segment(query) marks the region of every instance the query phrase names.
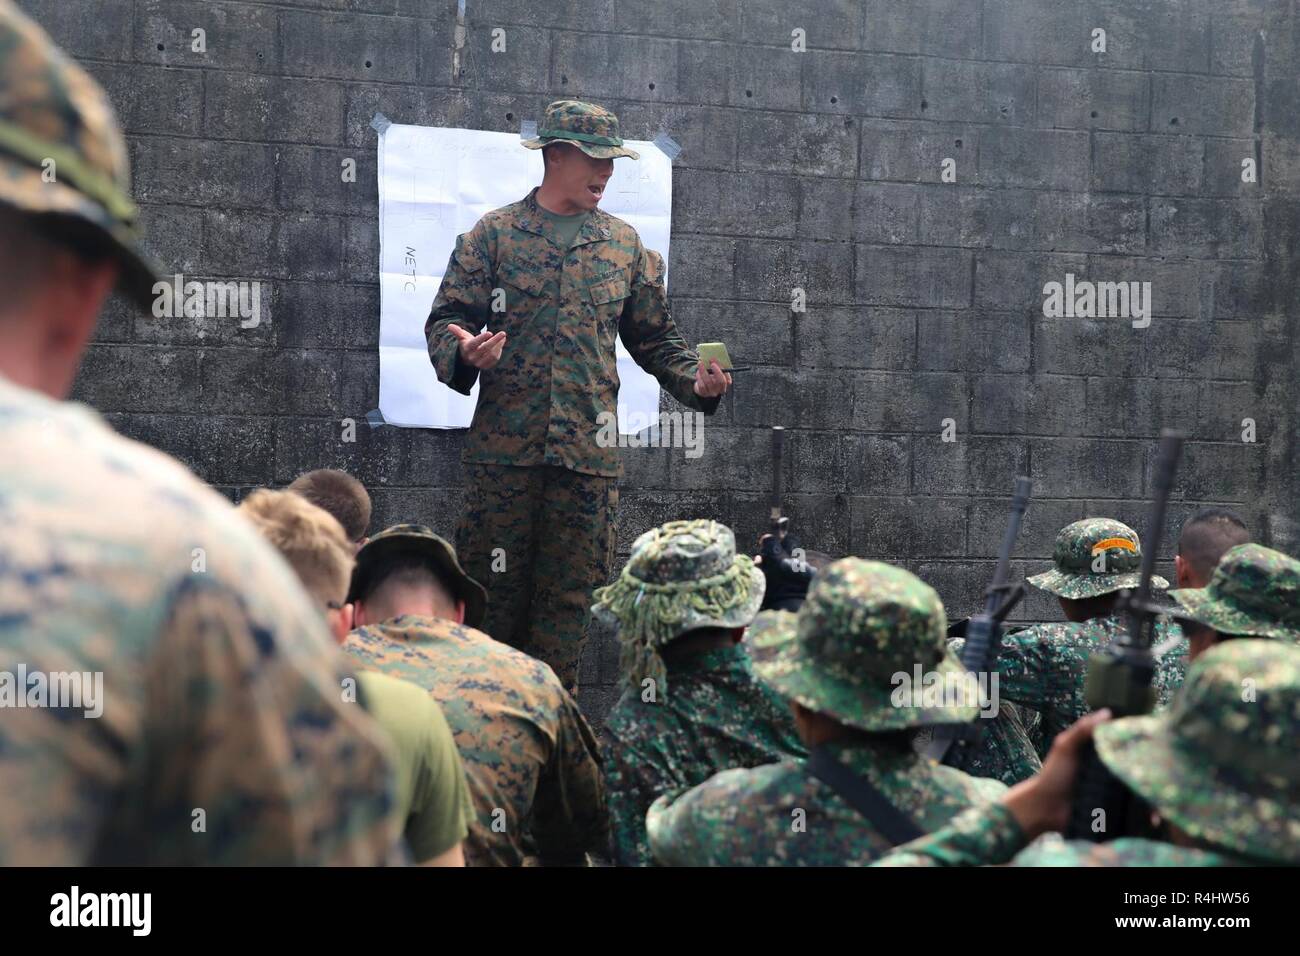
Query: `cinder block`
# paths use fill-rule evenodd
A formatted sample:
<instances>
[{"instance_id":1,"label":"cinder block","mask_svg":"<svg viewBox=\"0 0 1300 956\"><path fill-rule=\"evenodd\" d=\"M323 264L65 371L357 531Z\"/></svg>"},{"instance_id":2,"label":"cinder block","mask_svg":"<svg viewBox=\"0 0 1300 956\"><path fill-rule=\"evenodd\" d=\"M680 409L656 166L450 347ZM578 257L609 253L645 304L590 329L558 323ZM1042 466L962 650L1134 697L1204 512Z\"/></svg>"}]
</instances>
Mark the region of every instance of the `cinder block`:
<instances>
[{"instance_id":1,"label":"cinder block","mask_svg":"<svg viewBox=\"0 0 1300 956\"><path fill-rule=\"evenodd\" d=\"M1072 128L1134 131L1147 129L1149 86L1149 75L1134 71L1118 71L1110 69L1046 69L1039 74L1037 92L1037 125L1049 128Z\"/></svg>"},{"instance_id":2,"label":"cinder block","mask_svg":"<svg viewBox=\"0 0 1300 956\"><path fill-rule=\"evenodd\" d=\"M799 181L792 177L761 174L741 174L728 171L683 169L673 177L673 230L686 233L788 237L794 236L799 215Z\"/></svg>"},{"instance_id":3,"label":"cinder block","mask_svg":"<svg viewBox=\"0 0 1300 956\"><path fill-rule=\"evenodd\" d=\"M907 558L912 560L941 557L963 557L966 553L967 500L963 498L953 499L934 497L912 498L879 497L867 498L853 497L852 501L852 544L854 553L880 560Z\"/></svg>"},{"instance_id":4,"label":"cinder block","mask_svg":"<svg viewBox=\"0 0 1300 956\"><path fill-rule=\"evenodd\" d=\"M1023 308L1014 312L958 312L927 310L917 313L917 344L916 357L918 370L957 371L1026 372L1030 365L1030 318L1028 310Z\"/></svg>"},{"instance_id":5,"label":"cinder block","mask_svg":"<svg viewBox=\"0 0 1300 956\"><path fill-rule=\"evenodd\" d=\"M876 308L815 307L794 317L799 366L817 368L907 370L912 369L916 350L916 333L917 313L911 310Z\"/></svg>"},{"instance_id":6,"label":"cinder block","mask_svg":"<svg viewBox=\"0 0 1300 956\"><path fill-rule=\"evenodd\" d=\"M1222 258L1250 259L1261 257L1263 240L1263 216L1259 197L1229 200L1199 199L1150 199L1150 238L1152 252L1213 259Z\"/></svg>"},{"instance_id":7,"label":"cinder block","mask_svg":"<svg viewBox=\"0 0 1300 956\"><path fill-rule=\"evenodd\" d=\"M811 0L796 7L781 5L744 3L740 8L740 37L743 42L790 49L793 41L792 32L797 29L802 30L808 52L790 55L809 56L822 49L854 49L858 47L862 29L863 12L857 0Z\"/></svg>"},{"instance_id":8,"label":"cinder block","mask_svg":"<svg viewBox=\"0 0 1300 956\"><path fill-rule=\"evenodd\" d=\"M925 119L1024 125L1032 121L1034 108L1035 82L1032 69L1018 64L978 62L933 59L924 61L922 76L922 115Z\"/></svg>"},{"instance_id":9,"label":"cinder block","mask_svg":"<svg viewBox=\"0 0 1300 956\"><path fill-rule=\"evenodd\" d=\"M298 79L250 74L224 73L213 71L206 76L206 134L212 138L275 142L338 144L342 142L345 89L343 84L318 78Z\"/></svg>"},{"instance_id":10,"label":"cinder block","mask_svg":"<svg viewBox=\"0 0 1300 956\"><path fill-rule=\"evenodd\" d=\"M1015 435L1059 435L1080 434L1080 424L1090 405L1084 378L1039 374L1035 375L981 375L974 378L972 384L971 429L976 432Z\"/></svg>"},{"instance_id":11,"label":"cinder block","mask_svg":"<svg viewBox=\"0 0 1300 956\"><path fill-rule=\"evenodd\" d=\"M242 72L281 73L281 63L278 55L280 32L277 11L273 8L242 3L202 2L198 0L138 0L134 23L133 56L137 62ZM86 21L97 25L109 21L97 13ZM204 30L201 44L195 31Z\"/></svg>"},{"instance_id":12,"label":"cinder block","mask_svg":"<svg viewBox=\"0 0 1300 956\"><path fill-rule=\"evenodd\" d=\"M847 392L849 381L845 374L837 372L817 372L779 368L756 368L742 374L743 380L733 387L736 391L735 420L738 425L759 426L780 424L790 427L841 429L850 427L852 403Z\"/></svg>"},{"instance_id":13,"label":"cinder block","mask_svg":"<svg viewBox=\"0 0 1300 956\"><path fill-rule=\"evenodd\" d=\"M1249 137L1253 130L1255 107L1255 86L1250 79L1158 73L1152 76L1151 131L1160 133Z\"/></svg>"},{"instance_id":14,"label":"cinder block","mask_svg":"<svg viewBox=\"0 0 1300 956\"><path fill-rule=\"evenodd\" d=\"M40 25L61 48L74 57L125 61L130 59L133 6L132 0L21 0L18 6L32 19ZM106 24L113 24L118 29L105 29Z\"/></svg>"},{"instance_id":15,"label":"cinder block","mask_svg":"<svg viewBox=\"0 0 1300 956\"><path fill-rule=\"evenodd\" d=\"M804 59L802 107L814 113L834 113L886 117L912 117L920 115L920 67L917 58L870 53L850 52L840 53L818 52L815 60Z\"/></svg>"},{"instance_id":16,"label":"cinder block","mask_svg":"<svg viewBox=\"0 0 1300 956\"><path fill-rule=\"evenodd\" d=\"M738 298L790 302L795 288L804 289L807 304L842 303L849 300L852 294L853 248L845 243L815 242L787 242L743 239L737 241L735 273L735 290Z\"/></svg>"},{"instance_id":17,"label":"cinder block","mask_svg":"<svg viewBox=\"0 0 1300 956\"><path fill-rule=\"evenodd\" d=\"M298 146L283 146L276 150L277 159L275 184L280 209L353 215L376 215L378 210L377 161L375 151L367 149L340 149ZM351 165L343 165L348 160L355 162L354 179L351 171Z\"/></svg>"},{"instance_id":18,"label":"cinder block","mask_svg":"<svg viewBox=\"0 0 1300 956\"><path fill-rule=\"evenodd\" d=\"M673 239L670 247L668 277L669 287L674 297L689 296L706 296L712 298L730 298L733 292L736 240L684 236Z\"/></svg>"},{"instance_id":19,"label":"cinder block","mask_svg":"<svg viewBox=\"0 0 1300 956\"><path fill-rule=\"evenodd\" d=\"M1202 167L1207 141L1188 136L1144 135L1098 132L1093 137L1094 150L1091 177L1092 189L1107 191L1141 193L1152 195L1194 195L1200 190Z\"/></svg>"},{"instance_id":20,"label":"cinder block","mask_svg":"<svg viewBox=\"0 0 1300 956\"><path fill-rule=\"evenodd\" d=\"M907 494L911 489L911 448L914 440L908 436L858 435L847 435L843 441L845 460L845 476L850 494L871 496Z\"/></svg>"},{"instance_id":21,"label":"cinder block","mask_svg":"<svg viewBox=\"0 0 1300 956\"><path fill-rule=\"evenodd\" d=\"M857 173L857 133L854 118L802 113L775 113L743 111L739 115L738 163L740 169L774 172L793 172L801 175L851 177Z\"/></svg>"},{"instance_id":22,"label":"cinder block","mask_svg":"<svg viewBox=\"0 0 1300 956\"><path fill-rule=\"evenodd\" d=\"M279 328L279 345L313 348L346 346L350 348L378 347L379 290L377 285L367 286L314 282L285 282L280 284L276 303Z\"/></svg>"},{"instance_id":23,"label":"cinder block","mask_svg":"<svg viewBox=\"0 0 1300 956\"><path fill-rule=\"evenodd\" d=\"M802 238L837 240L848 240L855 236L855 185L852 181L839 179L800 178L796 181L798 185L798 217L797 234Z\"/></svg>"},{"instance_id":24,"label":"cinder block","mask_svg":"<svg viewBox=\"0 0 1300 956\"><path fill-rule=\"evenodd\" d=\"M921 373L859 372L853 374L852 426L858 430L877 432L916 432L924 436L939 436L947 420L953 420L958 433L965 431L967 420L967 396L964 375L943 372Z\"/></svg>"},{"instance_id":25,"label":"cinder block","mask_svg":"<svg viewBox=\"0 0 1300 956\"><path fill-rule=\"evenodd\" d=\"M971 304L972 254L964 250L856 245L856 298L860 303L947 308L961 308Z\"/></svg>"},{"instance_id":26,"label":"cinder block","mask_svg":"<svg viewBox=\"0 0 1300 956\"><path fill-rule=\"evenodd\" d=\"M498 24L468 30L462 56L461 82L481 90L507 90L544 93L551 88L550 72L552 32L531 26ZM445 83L452 66L453 43L450 30L439 29L433 24L421 24L421 31L430 31L421 37L422 83Z\"/></svg>"},{"instance_id":27,"label":"cinder block","mask_svg":"<svg viewBox=\"0 0 1300 956\"><path fill-rule=\"evenodd\" d=\"M1101 440L1073 438L1030 438L1032 475L1036 493L1047 497L1082 496L1101 498L1137 498L1143 493L1142 475L1146 442Z\"/></svg>"},{"instance_id":28,"label":"cinder block","mask_svg":"<svg viewBox=\"0 0 1300 956\"><path fill-rule=\"evenodd\" d=\"M930 55L959 59L980 59L981 20L982 6L963 0L935 0L903 6L889 0L866 0L862 48L894 53Z\"/></svg>"},{"instance_id":29,"label":"cinder block","mask_svg":"<svg viewBox=\"0 0 1300 956\"><path fill-rule=\"evenodd\" d=\"M1008 129L982 139L979 161L980 180L983 184L1061 189L1075 188L1087 177L1089 162L1089 134L1080 131Z\"/></svg>"},{"instance_id":30,"label":"cinder block","mask_svg":"<svg viewBox=\"0 0 1300 956\"><path fill-rule=\"evenodd\" d=\"M966 185L978 182L977 156L980 131L978 127L927 122L905 123L896 121L868 120L862 123L860 154L861 158L861 176L865 179L941 183L945 159L952 159L956 184Z\"/></svg>"},{"instance_id":31,"label":"cinder block","mask_svg":"<svg viewBox=\"0 0 1300 956\"><path fill-rule=\"evenodd\" d=\"M671 40L600 33L560 33L554 39L554 71L568 80L562 84L567 97L600 99L604 97L633 98L643 101L675 101L680 99L677 87L678 69L678 45Z\"/></svg>"},{"instance_id":32,"label":"cinder block","mask_svg":"<svg viewBox=\"0 0 1300 956\"><path fill-rule=\"evenodd\" d=\"M1089 65L1092 57L1089 46L1092 23L1087 9L1071 0L1000 0L984 7L984 56L991 60L1076 66Z\"/></svg>"},{"instance_id":33,"label":"cinder block","mask_svg":"<svg viewBox=\"0 0 1300 956\"><path fill-rule=\"evenodd\" d=\"M856 188L852 208L853 237L857 242L886 244L899 243L917 243L921 241L920 218L922 187L903 183L858 182Z\"/></svg>"},{"instance_id":34,"label":"cinder block","mask_svg":"<svg viewBox=\"0 0 1300 956\"><path fill-rule=\"evenodd\" d=\"M1020 437L1011 438L974 435L962 438L959 430L957 442L943 442L937 429L933 435L918 435L914 441L912 491L923 495L986 494L1010 494L1015 476L1029 474L1028 440Z\"/></svg>"},{"instance_id":35,"label":"cinder block","mask_svg":"<svg viewBox=\"0 0 1300 956\"><path fill-rule=\"evenodd\" d=\"M409 21L388 17L284 11L280 15L284 74L291 76L384 82L411 83L419 81L418 64L421 34Z\"/></svg>"},{"instance_id":36,"label":"cinder block","mask_svg":"<svg viewBox=\"0 0 1300 956\"><path fill-rule=\"evenodd\" d=\"M1209 69L1210 26L1208 8L1175 0L1097 0L1096 9L1090 12L1091 25L1107 29L1107 51L1100 56L1108 65L1136 69L1206 73Z\"/></svg>"},{"instance_id":37,"label":"cinder block","mask_svg":"<svg viewBox=\"0 0 1300 956\"><path fill-rule=\"evenodd\" d=\"M199 135L203 120L203 72L191 69L171 69L133 64L87 62L82 65L105 89L124 131L130 134L143 133L154 134Z\"/></svg>"},{"instance_id":38,"label":"cinder block","mask_svg":"<svg viewBox=\"0 0 1300 956\"><path fill-rule=\"evenodd\" d=\"M159 137L132 142L135 197L139 202L178 203L262 208L273 203L275 186L274 157L270 147L245 143Z\"/></svg>"},{"instance_id":39,"label":"cinder block","mask_svg":"<svg viewBox=\"0 0 1300 956\"><path fill-rule=\"evenodd\" d=\"M1057 534L1064 526L1088 516L1085 502L1078 500L1055 500L1042 497L1034 487L1029 507L1025 513L1020 532L1012 552L1013 557L1031 559L1037 562L1051 561ZM1008 483L1005 495L973 499L970 506L968 555L992 559L997 557L1008 524L1013 484Z\"/></svg>"}]
</instances>

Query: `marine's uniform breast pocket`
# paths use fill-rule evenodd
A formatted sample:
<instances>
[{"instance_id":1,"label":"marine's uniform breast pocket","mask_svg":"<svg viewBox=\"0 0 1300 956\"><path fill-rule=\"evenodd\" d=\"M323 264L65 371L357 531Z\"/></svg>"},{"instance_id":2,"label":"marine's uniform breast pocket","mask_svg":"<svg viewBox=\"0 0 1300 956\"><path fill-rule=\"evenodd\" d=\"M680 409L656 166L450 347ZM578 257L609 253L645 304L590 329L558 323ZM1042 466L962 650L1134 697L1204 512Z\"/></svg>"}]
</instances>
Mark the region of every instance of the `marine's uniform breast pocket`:
<instances>
[{"instance_id":1,"label":"marine's uniform breast pocket","mask_svg":"<svg viewBox=\"0 0 1300 956\"><path fill-rule=\"evenodd\" d=\"M497 271L497 286L493 289L489 304L490 314L488 328L496 327L508 331L521 329L542 308L547 291L547 277L534 270L516 263L507 262L501 264Z\"/></svg>"},{"instance_id":2,"label":"marine's uniform breast pocket","mask_svg":"<svg viewBox=\"0 0 1300 956\"><path fill-rule=\"evenodd\" d=\"M602 327L616 327L617 321L623 310L625 302L630 292L630 283L626 270L615 270L594 276L588 283L587 287L590 303L598 323Z\"/></svg>"}]
</instances>

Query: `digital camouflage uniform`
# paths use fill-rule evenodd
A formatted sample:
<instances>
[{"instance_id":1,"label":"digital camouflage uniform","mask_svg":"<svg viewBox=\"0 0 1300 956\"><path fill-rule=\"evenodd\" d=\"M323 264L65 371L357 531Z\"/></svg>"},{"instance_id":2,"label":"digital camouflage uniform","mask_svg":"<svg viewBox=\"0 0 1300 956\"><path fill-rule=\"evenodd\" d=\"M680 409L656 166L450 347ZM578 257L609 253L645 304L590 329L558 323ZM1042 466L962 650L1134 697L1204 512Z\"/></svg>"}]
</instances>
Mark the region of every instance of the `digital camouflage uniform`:
<instances>
[{"instance_id":1,"label":"digital camouflage uniform","mask_svg":"<svg viewBox=\"0 0 1300 956\"><path fill-rule=\"evenodd\" d=\"M471 628L447 620L407 615L353 631L343 647L358 663L424 687L440 705L459 748L476 814L463 848L468 866L501 865L582 863L585 851L602 852L607 838L606 810L595 738L577 706L548 666Z\"/></svg>"},{"instance_id":2,"label":"digital camouflage uniform","mask_svg":"<svg viewBox=\"0 0 1300 956\"><path fill-rule=\"evenodd\" d=\"M1010 863L1017 866L1203 866L1300 864L1300 648L1277 641L1240 639L1210 648L1189 667L1186 685L1166 712L1103 723L1095 732L1096 750L1103 763L1163 818L1197 843L1193 848L1151 839L1121 838L1100 845L1087 841L1041 840L1026 849L1027 838L1007 808L1000 804L969 810L946 827L899 848L877 864L891 866L963 866Z\"/></svg>"},{"instance_id":3,"label":"digital camouflage uniform","mask_svg":"<svg viewBox=\"0 0 1300 956\"><path fill-rule=\"evenodd\" d=\"M224 500L169 457L114 434L94 413L0 380L0 688L0 865L234 865L371 864L389 859L399 839L390 751L372 720L342 697L348 670L323 621L285 564ZM114 239L128 296L147 302L152 278L137 250L124 141L102 90L7 0L0 2L0 204L22 210L66 213L90 222ZM32 707L19 705L70 673L85 674L83 688L93 694L96 677L103 682L97 706ZM42 157L58 157L54 180L42 180Z\"/></svg>"},{"instance_id":4,"label":"digital camouflage uniform","mask_svg":"<svg viewBox=\"0 0 1300 956\"><path fill-rule=\"evenodd\" d=\"M618 865L652 865L645 829L645 814L657 796L698 785L720 770L761 765L807 753L797 735L788 705L754 676L747 651L737 644L680 654L681 640L702 628L740 628L752 622L764 593L764 577L747 555L736 555L733 532L715 520L674 521L642 534L634 544L628 563L614 583L595 592L594 615L616 625L623 650L623 694L607 718L602 752L610 816L612 859Z\"/></svg>"},{"instance_id":5,"label":"digital camouflage uniform","mask_svg":"<svg viewBox=\"0 0 1300 956\"><path fill-rule=\"evenodd\" d=\"M1223 637L1251 636L1300 643L1300 561L1278 551L1256 544L1248 543L1236 546L1225 553L1206 587L1202 589L1178 589L1168 592L1184 607L1181 615L1216 631Z\"/></svg>"},{"instance_id":6,"label":"digital camouflage uniform","mask_svg":"<svg viewBox=\"0 0 1300 956\"><path fill-rule=\"evenodd\" d=\"M1083 690L1090 656L1129 629L1127 617L1112 614L1078 623L1060 622L1039 624L1004 635L999 658L999 696L1017 706L1018 722L1000 714L986 733L975 758L978 773L1013 783L1032 775L1032 763L1024 749L1024 738L1014 723L1025 723L1030 713L1037 714L1042 727L1035 733L1025 728L1036 741L1038 757L1044 757L1055 736L1089 711ZM1137 535L1131 528L1113 519L1093 518L1072 523L1059 531L1054 548L1054 568L1027 579L1029 583L1058 596L1073 600L1095 597L1138 586L1142 553ZM1154 643L1165 652L1159 657L1153 683L1159 705L1164 706L1182 682L1188 645L1176 623L1162 617L1156 621ZM1152 590L1168 588L1168 581L1153 574Z\"/></svg>"},{"instance_id":7,"label":"digital camouflage uniform","mask_svg":"<svg viewBox=\"0 0 1300 956\"><path fill-rule=\"evenodd\" d=\"M698 358L679 334L667 307L662 256L644 247L633 226L597 208L592 210L573 242L562 249L533 189L524 199L488 213L457 241L425 328L430 358L439 381L466 395L477 378L481 390L464 448L466 501L457 530L457 547L469 573L487 586L491 595L487 632L551 664L569 691L575 691L592 589L609 581L615 546L614 520L622 462L616 442L597 442L606 418L615 414L618 392L615 340L620 337L634 359L683 405L711 415L720 400L699 398L693 391ZM547 109L544 129L525 145L536 149L550 142L567 142L598 158L637 155L623 148L615 115L594 105L559 100ZM485 328L508 333L499 364L482 372L459 361L459 342L447 327L453 322L475 334ZM493 312L494 298L505 307Z\"/></svg>"},{"instance_id":8,"label":"digital camouflage uniform","mask_svg":"<svg viewBox=\"0 0 1300 956\"><path fill-rule=\"evenodd\" d=\"M971 777L916 753L904 730L974 719L977 707L896 695L898 673L912 675L915 665L942 681L964 672L945 646L945 613L936 592L905 570L880 563L845 557L818 573L798 614L778 611L759 613L750 630L755 672L783 697L868 735L839 741L826 748L833 758L870 781L892 804L923 830L934 830L962 810L999 796L1007 788L995 781ZM648 840L656 861L669 865L846 865L867 863L890 848L889 841L831 787L809 773L802 760L787 759L773 765L724 771L684 794L658 797L647 816Z\"/></svg>"}]
</instances>

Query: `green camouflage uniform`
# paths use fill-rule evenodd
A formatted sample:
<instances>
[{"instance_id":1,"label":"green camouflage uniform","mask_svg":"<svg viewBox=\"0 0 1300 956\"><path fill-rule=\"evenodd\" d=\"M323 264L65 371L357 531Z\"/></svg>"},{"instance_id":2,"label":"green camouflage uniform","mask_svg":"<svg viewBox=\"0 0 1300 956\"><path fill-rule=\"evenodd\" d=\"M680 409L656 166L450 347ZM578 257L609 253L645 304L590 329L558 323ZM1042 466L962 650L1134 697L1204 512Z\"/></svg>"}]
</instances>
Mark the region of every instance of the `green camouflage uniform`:
<instances>
[{"instance_id":1,"label":"green camouflage uniform","mask_svg":"<svg viewBox=\"0 0 1300 956\"><path fill-rule=\"evenodd\" d=\"M1277 639L1300 644L1300 561L1275 550L1256 544L1249 543L1236 546L1225 553L1205 589L1177 589L1169 592L1184 608L1182 616L1211 628L1226 637L1246 636Z\"/></svg>"},{"instance_id":2,"label":"green camouflage uniform","mask_svg":"<svg viewBox=\"0 0 1300 956\"><path fill-rule=\"evenodd\" d=\"M325 622L278 555L217 495L170 458L116 435L90 410L0 380L0 688L0 865L233 865L370 864L389 860L399 836L388 744L359 705L344 702L345 661L331 642ZM122 287L138 304L149 301L152 278L137 249L124 141L103 91L7 0L0 0L0 204L28 212L58 212L83 219L111 238L123 271ZM30 706L69 674L85 674L81 688L98 699L68 706ZM42 157L57 158L53 180L43 180Z\"/></svg>"},{"instance_id":3,"label":"green camouflage uniform","mask_svg":"<svg viewBox=\"0 0 1300 956\"><path fill-rule=\"evenodd\" d=\"M646 812L658 796L696 786L723 769L758 766L805 753L786 703L754 677L746 650L740 646L716 647L686 655L674 653L682 638L702 628L740 628L751 623L764 594L764 577L747 555L736 555L732 530L713 520L674 521L644 534L634 543L629 561L616 582L595 592L594 615L616 625L623 648L624 692L607 718L602 751L610 814L612 860L619 865L652 865L645 829Z\"/></svg>"},{"instance_id":4,"label":"green camouflage uniform","mask_svg":"<svg viewBox=\"0 0 1300 956\"><path fill-rule=\"evenodd\" d=\"M901 847L877 864L891 866L963 866L1010 863L1019 866L1213 866L1300 863L1300 649L1277 641L1240 639L1211 648L1190 666L1185 687L1168 710L1158 714L1117 720L1099 727L1095 733L1096 750L1103 763L1162 817L1199 844L1194 849L1152 839L1122 838L1105 843L1043 839L1026 848L1026 835L1001 803L968 811L942 829Z\"/></svg>"},{"instance_id":5,"label":"green camouflage uniform","mask_svg":"<svg viewBox=\"0 0 1300 956\"><path fill-rule=\"evenodd\" d=\"M971 772L1013 783L1036 773L1024 745L1033 738L1038 758L1044 757L1055 736L1089 711L1083 692L1089 657L1128 629L1127 618L1113 614L1083 622L1056 622L1036 625L1004 635L999 660L999 696L1017 706L1014 722L1007 713L994 718L977 751ZM1026 579L1032 584L1057 596L1073 600L1095 597L1138 585L1141 555L1139 538L1131 528L1113 519L1094 518L1072 523L1059 531L1054 548L1054 568ZM1158 660L1153 684L1162 707L1182 683L1188 645L1176 623L1160 617L1155 626L1155 646L1173 642ZM1041 727L1035 732L1026 726L1031 714L1037 714ZM1152 589L1168 587L1168 581L1153 574Z\"/></svg>"},{"instance_id":6,"label":"green camouflage uniform","mask_svg":"<svg viewBox=\"0 0 1300 956\"><path fill-rule=\"evenodd\" d=\"M538 857L543 864L581 862L586 851L602 852L607 836L607 822L596 740L578 708L549 667L469 627L446 620L407 615L353 631L343 646L360 664L425 688L442 708L461 755L475 811L464 849L468 865L522 865Z\"/></svg>"},{"instance_id":7,"label":"green camouflage uniform","mask_svg":"<svg viewBox=\"0 0 1300 956\"><path fill-rule=\"evenodd\" d=\"M425 327L430 358L439 381L466 395L477 378L481 392L464 447L466 502L457 530L457 547L470 574L488 586L491 596L488 633L550 663L570 692L575 691L592 589L609 581L615 547L614 522L621 462L617 441L598 441L605 417L615 413L618 391L615 342L620 336L634 359L683 405L711 415L720 400L699 398L693 391L698 358L681 337L668 311L662 256L644 247L633 226L598 209L592 210L573 242L561 247L533 189L523 200L486 214L468 233L459 236ZM524 144L536 149L549 142L567 142L598 158L636 155L622 147L615 115L597 106L561 100L548 107L540 138ZM476 334L485 327L508 333L503 353L496 367L482 372L459 361L459 343L448 327L452 322ZM504 311L492 311L498 291L504 294Z\"/></svg>"},{"instance_id":8,"label":"green camouflage uniform","mask_svg":"<svg viewBox=\"0 0 1300 956\"><path fill-rule=\"evenodd\" d=\"M818 573L798 614L776 611L759 614L750 630L755 672L785 698L867 734L828 745L828 754L875 786L894 806L924 830L935 829L960 811L998 796L1007 789L997 781L974 778L917 754L904 732L935 724L970 721L978 713L976 706L920 700L896 693L898 675L911 675L915 666L941 680L964 672L945 644L946 617L936 592L908 572L885 564L846 557ZM889 850L890 842L831 787L809 773L803 761L788 759L774 765L724 771L686 793L657 798L647 817L648 840L656 861L669 865L861 865Z\"/></svg>"}]
</instances>

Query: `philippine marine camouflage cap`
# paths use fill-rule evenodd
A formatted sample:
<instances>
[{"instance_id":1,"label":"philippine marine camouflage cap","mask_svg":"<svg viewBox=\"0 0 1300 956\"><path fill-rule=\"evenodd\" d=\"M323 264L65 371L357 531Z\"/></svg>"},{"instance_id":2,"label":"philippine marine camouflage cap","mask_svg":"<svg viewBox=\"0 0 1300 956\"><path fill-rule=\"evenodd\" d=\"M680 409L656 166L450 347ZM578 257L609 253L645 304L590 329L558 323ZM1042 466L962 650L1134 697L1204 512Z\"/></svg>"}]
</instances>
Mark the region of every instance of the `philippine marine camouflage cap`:
<instances>
[{"instance_id":1,"label":"philippine marine camouflage cap","mask_svg":"<svg viewBox=\"0 0 1300 956\"><path fill-rule=\"evenodd\" d=\"M657 650L685 632L706 627L734 628L749 625L760 606L765 588L765 577L749 556L736 553L734 534L729 527L709 518L670 522L641 534L633 544L628 562L612 584L594 590L593 616L607 624L617 625L622 651L621 669L626 680L634 686L647 677L663 679L663 667Z\"/></svg>"},{"instance_id":2,"label":"philippine marine camouflage cap","mask_svg":"<svg viewBox=\"0 0 1300 956\"><path fill-rule=\"evenodd\" d=\"M1096 752L1108 768L1175 826L1205 844L1267 862L1300 864L1300 647L1273 640L1240 639L1216 645L1195 660L1187 671L1186 682L1167 709L1155 715L1125 718L1102 725L1095 730Z\"/></svg>"},{"instance_id":3,"label":"philippine marine camouflage cap","mask_svg":"<svg viewBox=\"0 0 1300 956\"><path fill-rule=\"evenodd\" d=\"M968 722L976 718L979 706L927 700L915 686L912 693L897 694L900 673L913 683L918 668L924 679L947 684L951 677L965 677L965 671L946 645L946 613L936 592L906 569L850 556L834 562L818 573L799 612L769 611L758 614L746 638L754 650L754 670L781 695L841 723L869 731L888 731L946 723Z\"/></svg>"},{"instance_id":4,"label":"philippine marine camouflage cap","mask_svg":"<svg viewBox=\"0 0 1300 956\"><path fill-rule=\"evenodd\" d=\"M1074 600L1096 597L1127 588L1136 588L1140 580L1141 546L1138 536L1131 528L1119 521L1107 518L1089 518L1067 525L1058 533L1054 547L1054 569L1027 578L1028 582L1059 597ZM1168 580L1153 574L1151 582L1153 590L1168 588Z\"/></svg>"},{"instance_id":5,"label":"philippine marine camouflage cap","mask_svg":"<svg viewBox=\"0 0 1300 956\"><path fill-rule=\"evenodd\" d=\"M1277 551L1252 542L1234 547L1225 553L1206 587L1198 589L1184 588L1168 592L1186 609L1179 616L1191 619L1224 634L1279 639L1300 643L1300 561Z\"/></svg>"},{"instance_id":6,"label":"philippine marine camouflage cap","mask_svg":"<svg viewBox=\"0 0 1300 956\"><path fill-rule=\"evenodd\" d=\"M130 198L129 163L125 141L108 98L99 85L55 45L45 32L8 0L0 0L0 204L37 216L67 217L74 221L90 224L108 240L122 268L120 287L140 308L150 308L157 271L139 248L138 210Z\"/></svg>"},{"instance_id":7,"label":"philippine marine camouflage cap","mask_svg":"<svg viewBox=\"0 0 1300 956\"><path fill-rule=\"evenodd\" d=\"M416 524L397 524L370 538L357 554L347 601L352 602L365 597L376 583L373 579L380 562L389 555L400 553L410 553L428 560L438 571L440 578L450 586L456 598L465 602L464 625L475 628L481 627L486 613L487 593L484 587L464 571L451 544L425 526Z\"/></svg>"},{"instance_id":8,"label":"philippine marine camouflage cap","mask_svg":"<svg viewBox=\"0 0 1300 956\"><path fill-rule=\"evenodd\" d=\"M569 142L593 158L602 159L621 157L639 159L639 154L623 145L617 116L612 112L597 105L574 100L559 100L551 103L546 109L543 121L537 130L536 138L524 140L522 145L535 150L556 141Z\"/></svg>"}]
</instances>

